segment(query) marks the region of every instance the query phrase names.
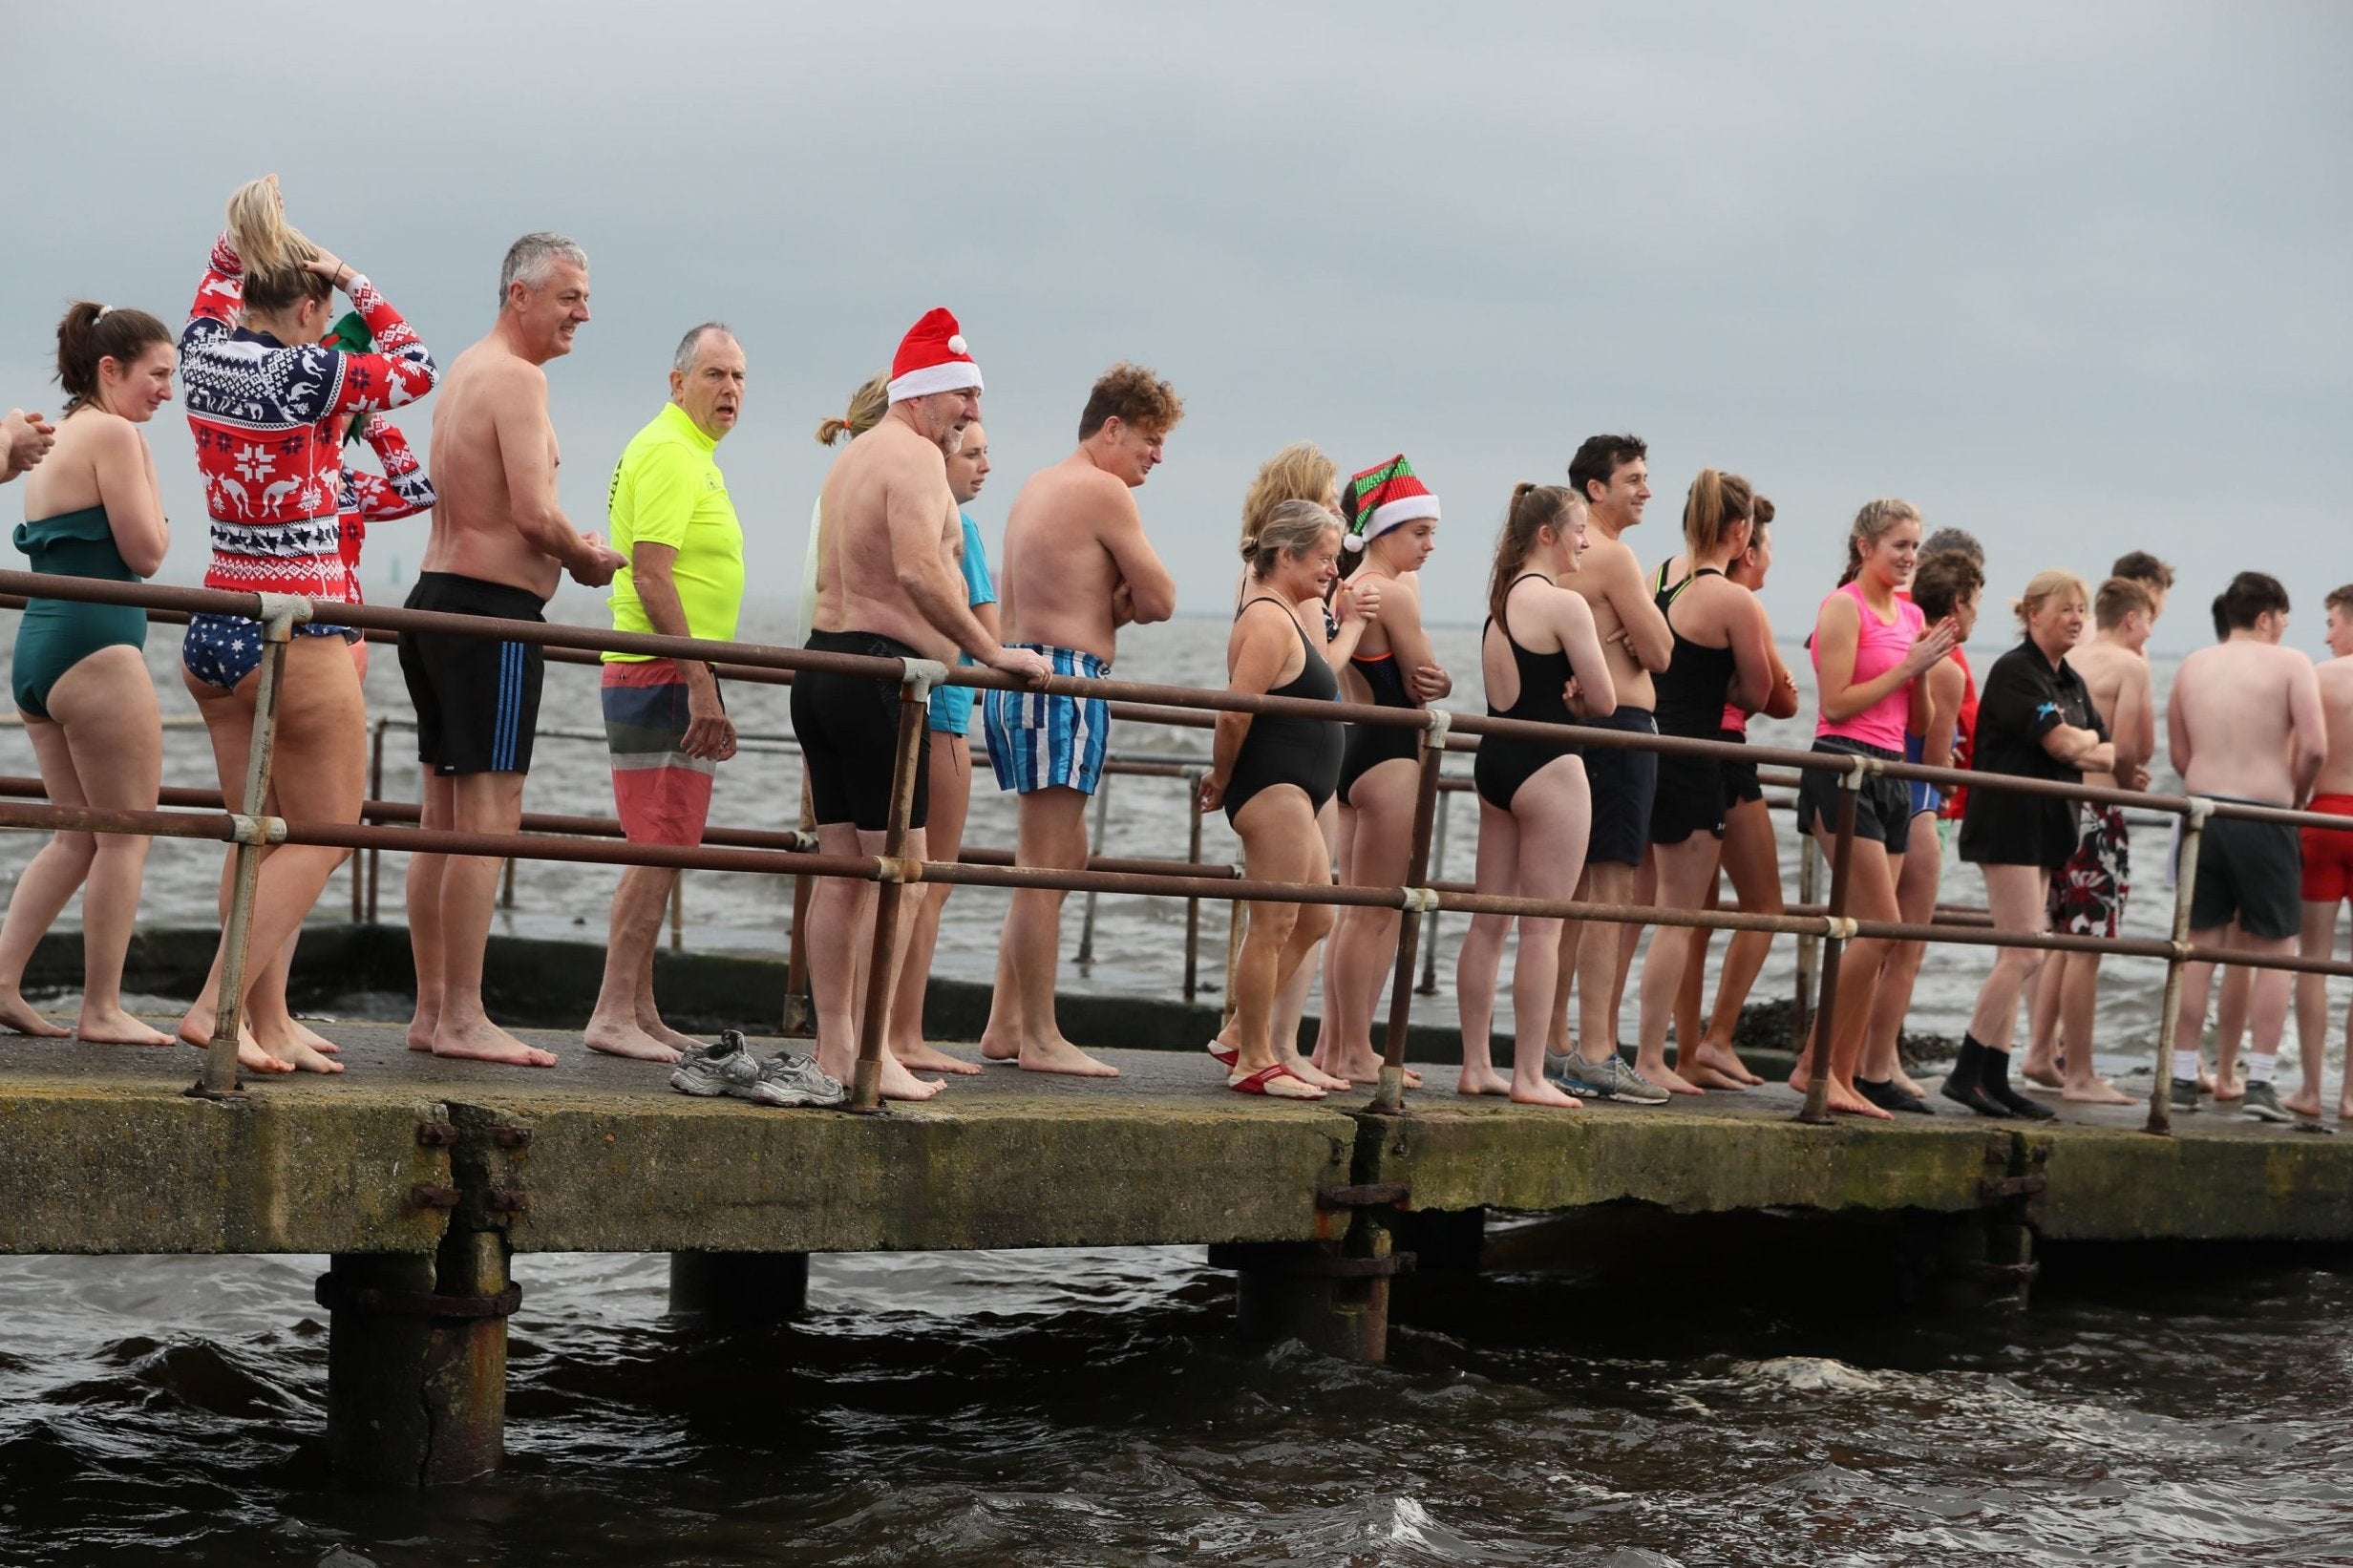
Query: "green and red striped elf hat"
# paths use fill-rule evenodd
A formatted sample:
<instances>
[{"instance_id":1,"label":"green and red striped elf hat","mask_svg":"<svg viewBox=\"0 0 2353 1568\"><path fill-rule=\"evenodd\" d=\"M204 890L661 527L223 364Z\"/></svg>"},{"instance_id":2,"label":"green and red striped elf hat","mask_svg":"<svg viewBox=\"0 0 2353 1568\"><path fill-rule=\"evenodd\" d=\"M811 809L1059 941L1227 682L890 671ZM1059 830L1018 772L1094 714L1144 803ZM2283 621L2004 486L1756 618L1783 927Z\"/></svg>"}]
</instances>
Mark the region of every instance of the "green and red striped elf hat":
<instances>
[{"instance_id":1,"label":"green and red striped elf hat","mask_svg":"<svg viewBox=\"0 0 2353 1568\"><path fill-rule=\"evenodd\" d=\"M1440 518L1439 499L1418 479L1405 456L1401 454L1354 475L1342 491L1342 508L1348 526L1343 548L1352 553L1362 551L1368 542L1390 528L1411 520Z\"/></svg>"}]
</instances>

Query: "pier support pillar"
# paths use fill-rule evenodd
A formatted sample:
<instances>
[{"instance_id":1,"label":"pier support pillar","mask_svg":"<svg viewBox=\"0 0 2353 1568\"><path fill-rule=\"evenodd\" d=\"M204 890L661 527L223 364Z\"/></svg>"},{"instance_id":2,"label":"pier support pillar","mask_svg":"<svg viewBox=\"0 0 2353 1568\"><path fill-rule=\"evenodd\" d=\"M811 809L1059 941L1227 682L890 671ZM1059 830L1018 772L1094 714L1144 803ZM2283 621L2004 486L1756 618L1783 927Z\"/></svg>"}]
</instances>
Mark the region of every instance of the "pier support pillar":
<instances>
[{"instance_id":1,"label":"pier support pillar","mask_svg":"<svg viewBox=\"0 0 2353 1568\"><path fill-rule=\"evenodd\" d=\"M1972 1311L1987 1307L2024 1307L2039 1266L2033 1259L2032 1229L2021 1219L1999 1213L1918 1216L1906 1226L1902 1247L1907 1268L1907 1296L1913 1304L1933 1311Z\"/></svg>"},{"instance_id":2,"label":"pier support pillar","mask_svg":"<svg viewBox=\"0 0 2353 1568\"><path fill-rule=\"evenodd\" d=\"M1210 1263L1239 1271L1237 1325L1245 1336L1264 1340L1297 1339L1317 1352L1375 1365L1386 1361L1391 1276L1411 1267L1412 1254L1391 1252L1385 1228L1377 1231L1371 1255L1351 1255L1362 1250L1334 1242L1234 1243L1211 1247Z\"/></svg>"},{"instance_id":3,"label":"pier support pillar","mask_svg":"<svg viewBox=\"0 0 2353 1568\"><path fill-rule=\"evenodd\" d=\"M508 1278L505 1240L497 1232L456 1232L445 1239L437 1255L338 1254L316 1286L316 1300L329 1310L328 1431L330 1465L339 1485L367 1489L406 1488L459 1482L495 1471L502 1461L507 1319L520 1299Z\"/></svg>"},{"instance_id":4,"label":"pier support pillar","mask_svg":"<svg viewBox=\"0 0 2353 1568\"><path fill-rule=\"evenodd\" d=\"M682 1251L671 1253L668 1310L670 1317L717 1325L788 1322L801 1317L806 1307L808 1254Z\"/></svg>"}]
</instances>

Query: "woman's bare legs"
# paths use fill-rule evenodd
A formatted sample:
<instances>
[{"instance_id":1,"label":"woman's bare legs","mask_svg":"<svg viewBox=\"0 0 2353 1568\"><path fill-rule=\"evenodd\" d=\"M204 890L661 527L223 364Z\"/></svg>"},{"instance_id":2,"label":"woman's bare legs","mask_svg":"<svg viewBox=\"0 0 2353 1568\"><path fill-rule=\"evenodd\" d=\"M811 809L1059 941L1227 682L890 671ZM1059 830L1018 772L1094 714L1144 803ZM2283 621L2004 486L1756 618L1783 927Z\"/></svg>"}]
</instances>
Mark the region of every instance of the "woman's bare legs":
<instances>
[{"instance_id":1,"label":"woman's bare legs","mask_svg":"<svg viewBox=\"0 0 2353 1568\"><path fill-rule=\"evenodd\" d=\"M1346 1088L1346 1082L1325 1073L1298 1053L1295 1040L1281 1042L1272 1035L1271 1023L1277 994L1327 927L1327 907L1261 902L1253 907L1238 956L1235 980L1239 1039L1236 1073L1248 1074L1282 1063L1292 1074L1321 1089ZM1325 847L1304 791L1287 783L1261 790L1236 814L1235 827L1243 839L1248 875L1253 879L1324 885L1328 876Z\"/></svg>"},{"instance_id":2,"label":"woman's bare legs","mask_svg":"<svg viewBox=\"0 0 2353 1568\"><path fill-rule=\"evenodd\" d=\"M1900 1038L1926 949L1925 943L1905 942L1893 944L1876 993L1859 1072L1862 1079L1892 1084L1898 1091L1921 1099L1925 1091L1902 1070ZM1913 814L1908 824L1908 845L1897 879L1897 896L1901 920L1907 923L1926 923L1932 921L1941 875L1941 847L1933 812Z\"/></svg>"},{"instance_id":3,"label":"woman's bare legs","mask_svg":"<svg viewBox=\"0 0 2353 1568\"><path fill-rule=\"evenodd\" d=\"M1697 1049L1702 1063L1722 1076L1752 1085L1765 1081L1740 1062L1732 1047L1740 1018L1773 940L1769 932L1736 932L1730 937L1706 1030ZM1738 908L1745 913L1780 914L1786 908L1770 814L1762 799L1736 803L1728 813L1722 862L1733 884Z\"/></svg>"},{"instance_id":4,"label":"woman's bare legs","mask_svg":"<svg viewBox=\"0 0 2353 1568\"><path fill-rule=\"evenodd\" d=\"M1317 950L1333 927L1337 911L1331 906L1303 906L1303 921L1316 932L1302 959L1277 993L1270 1023L1270 1037L1287 1049L1299 1040L1307 999L1315 991L1322 968L1317 960ZM1335 801L1327 800L1315 819L1325 841L1327 871L1336 855L1339 809ZM1216 1040L1221 1049L1238 1049L1238 1026L1230 1016ZM1233 919L1243 921L1246 935L1247 904L1229 904ZM1310 909L1322 909L1322 921L1307 921ZM1317 1055L1321 1056L1322 1033L1319 1029Z\"/></svg>"},{"instance_id":5,"label":"woman's bare legs","mask_svg":"<svg viewBox=\"0 0 2353 1568\"><path fill-rule=\"evenodd\" d=\"M1473 916L1458 951L1455 977L1463 1061L1456 1091L1463 1095L1510 1094L1513 1081L1494 1070L1492 1061L1492 1026L1499 965L1513 919L1503 914L1479 914ZM1519 829L1512 815L1479 799L1474 887L1483 894L1516 896L1518 892ZM1551 937L1557 959L1558 929Z\"/></svg>"},{"instance_id":6,"label":"woman's bare legs","mask_svg":"<svg viewBox=\"0 0 2353 1568\"><path fill-rule=\"evenodd\" d=\"M1554 759L1522 784L1511 801L1517 836L1516 887L1522 896L1550 901L1569 901L1582 876L1591 825L1590 789L1581 758L1571 756ZM1561 922L1552 917L1521 917L1514 974L1515 1047L1510 1094L1516 1103L1576 1109L1582 1103L1544 1078L1545 1058L1551 1036L1551 1006L1558 985Z\"/></svg>"},{"instance_id":7,"label":"woman's bare legs","mask_svg":"<svg viewBox=\"0 0 2353 1568\"><path fill-rule=\"evenodd\" d=\"M1975 1005L1969 1030L1982 1046L2006 1054L2011 1049L2016 1030L2019 1002L2028 978L2043 966L2046 954L2042 948L2002 947ZM1988 905L1996 928L2005 932L2041 933L2046 928L2047 871L2037 865L1982 864Z\"/></svg>"},{"instance_id":8,"label":"woman's bare legs","mask_svg":"<svg viewBox=\"0 0 2353 1568\"><path fill-rule=\"evenodd\" d=\"M1672 1093L1701 1094L1706 1078L1696 1063L1688 1060L1689 1077L1667 1068L1664 1052L1665 1034L1686 964L1695 962L1697 928L1663 924L1653 934L1641 983L1636 1073ZM1699 909L1718 872L1721 843L1712 833L1698 830L1679 843L1652 845L1652 859L1656 866L1654 906L1665 909ZM1728 1082L1719 1087L1741 1088L1747 1086Z\"/></svg>"},{"instance_id":9,"label":"woman's bare legs","mask_svg":"<svg viewBox=\"0 0 2353 1568\"><path fill-rule=\"evenodd\" d=\"M33 1035L57 1036L73 1033L92 1043L158 1046L173 1042L122 1009L120 978L138 910L149 838L122 834L57 834L36 855L21 878L0 931L0 1026ZM159 786L160 723L152 681L139 649L118 646L99 650L74 665L52 688L49 720L24 716L52 803L150 812L156 807ZM83 891L84 985L76 1029L69 1031L35 1013L20 995L23 971L36 943L78 888Z\"/></svg>"},{"instance_id":10,"label":"woman's bare legs","mask_svg":"<svg viewBox=\"0 0 2353 1568\"><path fill-rule=\"evenodd\" d=\"M355 668L341 638L296 635L287 646L279 695L273 793L288 819L335 823L357 822L365 786L365 719ZM281 844L263 860L248 935L248 950L264 959L246 973L244 1004L269 966L268 960L290 939L349 851L330 847ZM221 760L223 739L241 735L249 744L258 669L229 694L192 681ZM255 1030L253 1040L281 1070L342 1071L341 1064L313 1049L289 1031L273 1038ZM218 953L202 991L180 1024L180 1036L194 1043L209 1038L218 1012L221 959ZM259 1071L264 1069L241 1047L241 1061Z\"/></svg>"},{"instance_id":11,"label":"woman's bare legs","mask_svg":"<svg viewBox=\"0 0 2353 1568\"><path fill-rule=\"evenodd\" d=\"M1881 973L1892 944L1882 940L1860 938L1848 942L1843 950L1836 999L1836 1028L1831 1043L1828 1100L1830 1110L1892 1120L1892 1114L1863 1098L1854 1083ZM1848 914L1857 920L1894 922L1899 917L1896 890L1902 856L1890 857L1884 844L1857 834L1852 841L1849 868ZM1802 1049L1790 1087L1804 1092L1810 1085L1810 1041ZM1834 834L1817 827L1817 840L1826 858L1834 858Z\"/></svg>"},{"instance_id":12,"label":"woman's bare legs","mask_svg":"<svg viewBox=\"0 0 2353 1568\"><path fill-rule=\"evenodd\" d=\"M1334 1077L1366 1082L1377 1077L1382 1059L1371 1041L1372 1021L1383 985L1392 971L1400 929L1401 911L1358 907L1335 933L1327 960L1326 1005L1333 1034L1319 1067ZM1351 871L1355 886L1393 886L1402 882L1410 862L1418 767L1411 759L1391 759L1376 765L1358 780L1352 794L1356 816ZM1418 1084L1418 1075L1408 1070L1408 1085Z\"/></svg>"}]
</instances>

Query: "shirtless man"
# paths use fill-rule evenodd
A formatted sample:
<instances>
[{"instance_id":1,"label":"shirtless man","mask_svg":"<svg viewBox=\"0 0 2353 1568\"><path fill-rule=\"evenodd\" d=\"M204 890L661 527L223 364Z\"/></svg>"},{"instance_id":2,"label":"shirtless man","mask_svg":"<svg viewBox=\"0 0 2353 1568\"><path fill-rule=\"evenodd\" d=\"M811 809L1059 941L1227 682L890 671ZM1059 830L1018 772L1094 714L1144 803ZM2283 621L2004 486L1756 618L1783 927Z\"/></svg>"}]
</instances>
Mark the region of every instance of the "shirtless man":
<instances>
[{"instance_id":1,"label":"shirtless man","mask_svg":"<svg viewBox=\"0 0 2353 1568\"><path fill-rule=\"evenodd\" d=\"M2326 646L2334 657L2318 665L2317 678L2327 734L2327 752L2307 810L2353 818L2353 584L2345 584L2327 595ZM2353 895L2353 832L2306 828L2300 831L2303 864L2301 954L2312 959L2332 955L2339 906ZM2295 1001L2302 1075L2300 1090L2283 1103L2289 1112L2307 1120L2319 1119L2327 1022L2326 977L2316 973L2297 976ZM2347 1072L2337 1108L2339 1122L2353 1120L2353 1009L2347 1010Z\"/></svg>"},{"instance_id":2,"label":"shirtless man","mask_svg":"<svg viewBox=\"0 0 2353 1568\"><path fill-rule=\"evenodd\" d=\"M943 454L978 417L982 377L952 314L935 307L909 329L893 361L887 413L837 457L821 492L822 541L813 630L806 645L811 650L953 663L961 650L991 668L1042 687L1049 667L1036 653L1002 646L973 613L955 556L963 529ZM887 842L901 703L899 682L805 669L795 678L791 704L822 854L880 856ZM817 1065L832 1079L850 1081L866 1029L884 1031L888 1021L861 1017L879 901L875 885L859 879L818 878L807 910L809 964L817 1026ZM880 1053L880 1091L886 1098L920 1100L938 1092L942 1080L919 1080L884 1045ZM927 855L928 751L920 745L904 856L922 860ZM913 922L915 901L901 905L902 930Z\"/></svg>"},{"instance_id":3,"label":"shirtless man","mask_svg":"<svg viewBox=\"0 0 2353 1568\"><path fill-rule=\"evenodd\" d=\"M1588 601L1619 702L1614 713L1585 721L1598 728L1656 734L1653 673L1668 667L1673 638L1623 533L1640 522L1650 494L1644 442L1629 434L1585 439L1568 466L1569 482L1589 503L1589 546L1580 570L1563 583ZM1618 1056L1619 1012L1633 927L1608 926L1603 941L1580 943L1581 922L1566 922L1562 928L1548 1070L1573 1094L1648 1104L1665 1103L1667 1093L1636 1075ZM1584 752L1592 800L1592 827L1586 864L1576 899L1621 904L1631 901L1646 849L1658 765L1656 752L1597 748ZM1579 1000L1579 1023L1574 1049L1566 1024L1572 975Z\"/></svg>"},{"instance_id":4,"label":"shirtless man","mask_svg":"<svg viewBox=\"0 0 2353 1568\"><path fill-rule=\"evenodd\" d=\"M1149 543L1133 495L1161 459L1166 436L1182 416L1182 402L1170 385L1144 368L1121 362L1095 382L1080 420L1076 452L1028 479L1008 511L999 588L1007 641L1049 660L1054 675L1105 678L1111 667L1119 625L1165 621L1175 610L1175 582ZM1016 860L1022 866L1082 870L1089 857L1085 806L1097 786L1108 732L1108 707L1101 699L989 690L984 694L984 727L998 787L1020 792ZM984 1056L1034 1070L1115 1077L1117 1070L1092 1057L1061 1036L1055 1015L1062 891L1022 888L1013 892L1003 932L991 1010L981 1043Z\"/></svg>"},{"instance_id":5,"label":"shirtless man","mask_svg":"<svg viewBox=\"0 0 2353 1568\"><path fill-rule=\"evenodd\" d=\"M2166 713L2172 758L2189 795L2292 808L2304 802L2328 752L2318 679L2307 657L2279 645L2288 620L2289 597L2275 578L2242 571L2216 602L2229 640L2188 656L2175 675ZM2287 825L2211 817L2200 837L2190 920L2194 943L2219 944L2234 916L2238 928L2229 946L2246 953L2284 956L2294 951L2301 924L2298 895L2301 866L2297 830ZM2288 971L2262 968L2251 984L2252 1047L2243 1106L2251 1117L2285 1121L2271 1081L2291 995ZM2199 1105L2198 1054L2214 964L2187 964L2176 1024L2172 1096L2174 1110L2194 1112Z\"/></svg>"},{"instance_id":6,"label":"shirtless man","mask_svg":"<svg viewBox=\"0 0 2353 1568\"><path fill-rule=\"evenodd\" d=\"M501 267L499 311L491 331L447 368L433 429L431 462L438 494L418 582L405 604L411 609L535 622L565 572L584 586L603 586L626 561L594 534L575 531L558 502L558 448L548 413L544 363L570 352L577 328L590 319L587 258L570 239L541 231L515 242ZM440 632L401 632L398 660L417 717L425 829L511 835L519 826L540 698L543 655L539 646ZM496 857L416 854L410 860L406 896L418 993L407 1043L438 1055L542 1067L555 1065L555 1054L527 1045L486 1018L481 998L482 970L500 862Z\"/></svg>"},{"instance_id":7,"label":"shirtless man","mask_svg":"<svg viewBox=\"0 0 2353 1568\"><path fill-rule=\"evenodd\" d=\"M2155 744L2155 708L2146 647L2156 615L2157 597L2141 580L2119 576L2103 583L2094 600L2095 635L2067 652L2066 661L2081 676L2113 742L2117 773L2086 773L2083 784L2100 788L2146 789ZM2091 1055L2100 953L2066 952L2053 955L2038 1003L2056 1001L2055 1028L2046 1027L2044 1005L2034 1010L2037 1027L2022 1074L2031 1082L2061 1089L2065 1100L2123 1105L2134 1100L2096 1075ZM2081 837L2072 858L2050 880L2049 926L2055 932L2113 938L2118 933L2130 885L2129 831L2120 807L2084 803L2077 807ZM2064 1078L2053 1069L2053 1037L2063 1030L2067 1046Z\"/></svg>"}]
</instances>

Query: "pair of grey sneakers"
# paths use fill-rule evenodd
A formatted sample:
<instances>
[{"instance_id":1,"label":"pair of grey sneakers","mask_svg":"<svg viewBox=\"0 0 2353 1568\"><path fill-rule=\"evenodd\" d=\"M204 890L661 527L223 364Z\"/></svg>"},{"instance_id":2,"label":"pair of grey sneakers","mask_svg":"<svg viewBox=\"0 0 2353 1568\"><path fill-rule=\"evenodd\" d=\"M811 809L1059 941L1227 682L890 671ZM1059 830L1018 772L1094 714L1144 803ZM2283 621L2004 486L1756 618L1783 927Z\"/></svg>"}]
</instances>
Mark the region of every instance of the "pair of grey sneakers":
<instances>
[{"instance_id":1,"label":"pair of grey sneakers","mask_svg":"<svg viewBox=\"0 0 2353 1568\"><path fill-rule=\"evenodd\" d=\"M2287 1123L2297 1118L2279 1102L2274 1083L2267 1081L2246 1083L2241 1103L2241 1113L2248 1119L2273 1123ZM2194 1113L2201 1109L2202 1093L2198 1079L2173 1078L2171 1085L2171 1107L2176 1112Z\"/></svg>"},{"instance_id":2,"label":"pair of grey sneakers","mask_svg":"<svg viewBox=\"0 0 2353 1568\"><path fill-rule=\"evenodd\" d=\"M1574 1052L1557 1053L1546 1051L1545 1075L1572 1095L1614 1100L1621 1103L1650 1106L1666 1104L1670 1093L1643 1078L1614 1050L1599 1062L1590 1062Z\"/></svg>"},{"instance_id":3,"label":"pair of grey sneakers","mask_svg":"<svg viewBox=\"0 0 2353 1568\"><path fill-rule=\"evenodd\" d=\"M669 1077L670 1088L695 1097L730 1096L774 1107L837 1106L848 1097L844 1084L823 1071L810 1055L781 1050L764 1061L753 1056L740 1030L727 1029L716 1045L691 1047L684 1053Z\"/></svg>"}]
</instances>

